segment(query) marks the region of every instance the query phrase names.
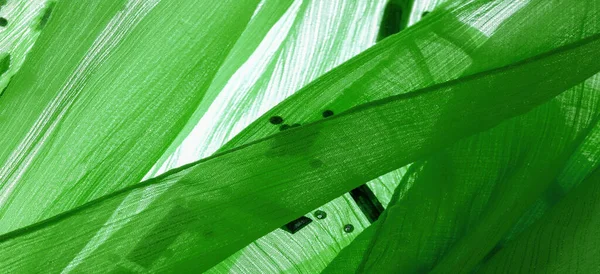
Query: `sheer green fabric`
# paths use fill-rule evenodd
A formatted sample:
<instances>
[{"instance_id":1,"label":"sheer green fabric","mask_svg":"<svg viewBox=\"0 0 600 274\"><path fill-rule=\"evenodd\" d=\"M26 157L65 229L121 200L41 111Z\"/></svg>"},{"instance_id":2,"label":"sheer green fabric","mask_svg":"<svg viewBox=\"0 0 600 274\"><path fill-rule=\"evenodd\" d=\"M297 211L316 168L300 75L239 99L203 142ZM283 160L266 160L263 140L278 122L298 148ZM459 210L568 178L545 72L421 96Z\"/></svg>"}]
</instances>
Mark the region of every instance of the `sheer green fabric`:
<instances>
[{"instance_id":1,"label":"sheer green fabric","mask_svg":"<svg viewBox=\"0 0 600 274\"><path fill-rule=\"evenodd\" d=\"M335 273L506 272L597 270L594 233L597 226L596 209L599 155L600 83L600 7L595 1L449 1L425 15L436 3L427 1L393 1L412 10L406 24L422 21L386 39L346 62L379 34L375 22L386 2L322 1L116 1L81 3L65 0L58 3L35 46L0 101L0 128L13 135L0 141L1 231L9 232L0 236L0 269L6 272L226 272L305 273L322 271ZM340 196L367 181L388 206L381 219L369 227L354 203ZM334 214L291 236L277 228L317 208ZM358 6L369 11L370 23L356 31ZM198 125L213 113L220 113L210 127ZM210 128L201 142L194 141L198 128ZM350 220L357 230L344 234L341 226ZM363 40L352 47L348 35L354 33ZM290 128L285 130L271 118L281 117ZM218 149L216 155L182 166ZM199 145L207 145L186 156L186 151ZM278 95L277 99L259 102L269 94ZM238 94L248 95L240 100L226 98ZM310 58L297 57L298 52L311 53ZM393 186L400 184L388 204ZM309 29L318 30L316 35L305 35ZM326 21L316 14L332 14ZM295 76L292 68L306 68ZM293 93L273 109L266 109ZM235 107L230 117L220 115ZM280 68L296 61L288 70Z\"/></svg>"},{"instance_id":2,"label":"sheer green fabric","mask_svg":"<svg viewBox=\"0 0 600 274\"><path fill-rule=\"evenodd\" d=\"M66 0L57 3L51 17L20 71L14 78L0 101L0 131L11 133L0 140L0 192L1 231L6 232L52 216L129 185L139 182L176 136L198 104L216 72L253 13L259 1L203 1L201 5L194 1L95 1L89 4ZM229 31L218 34L223 27Z\"/></svg>"},{"instance_id":3,"label":"sheer green fabric","mask_svg":"<svg viewBox=\"0 0 600 274\"><path fill-rule=\"evenodd\" d=\"M595 273L600 271L598 260L600 253L598 247L599 241L597 236L600 225L599 207L600 197L600 170L597 169L580 185L575 188L539 221L524 232L517 238L502 249L496 254L479 269L481 273L530 273L534 271L540 273Z\"/></svg>"},{"instance_id":4,"label":"sheer green fabric","mask_svg":"<svg viewBox=\"0 0 600 274\"><path fill-rule=\"evenodd\" d=\"M201 101L176 138L150 171L144 179L148 179L172 169L198 160L208 156L223 143L221 135L234 135L233 128L239 122L241 114L247 114L252 111L253 103L249 100L258 100L254 98L266 96L244 96L245 101L228 102L222 98L230 98L243 93L244 83L252 81L255 74L259 75L265 61L273 57L273 48L282 43L299 13L299 2L293 5L294 0L262 0L252 18L218 70ZM223 110L219 112L214 110L219 104ZM222 132L230 133L218 135Z\"/></svg>"},{"instance_id":5,"label":"sheer green fabric","mask_svg":"<svg viewBox=\"0 0 600 274\"><path fill-rule=\"evenodd\" d=\"M53 10L53 2L46 0L31 0L27 1L0 1L0 16L6 20L6 26L0 26L0 97L13 76L18 72L24 61L27 54L39 36L40 32L44 27Z\"/></svg>"},{"instance_id":6,"label":"sheer green fabric","mask_svg":"<svg viewBox=\"0 0 600 274\"><path fill-rule=\"evenodd\" d=\"M300 215L364 182L415 160L471 134L491 128L507 118L522 114L600 71L600 64L595 61L600 53L600 35L592 36L526 60L404 95L395 96L363 105L332 118L286 131L209 158L198 163L113 194L39 224L3 235L0 241L2 267L8 270L22 268L32 271L62 269L68 262L76 270L125 268L131 270L188 269L205 270L250 242ZM124 216L106 225L106 220L120 203L128 203L127 195L141 195L144 191L158 197L134 216ZM72 262L73 257L103 225L117 229L98 246L91 248L81 261ZM30 254L25 258L18 258L15 254Z\"/></svg>"},{"instance_id":7,"label":"sheer green fabric","mask_svg":"<svg viewBox=\"0 0 600 274\"><path fill-rule=\"evenodd\" d=\"M555 182L558 173L595 123L600 113L598 76L526 115L509 121L494 129L463 141L453 148L440 153L418 164L405 184L415 185L389 208L386 216L339 256L328 268L328 272L357 272L378 273L435 271L440 272L470 272L488 253L492 254L504 244L503 237L512 237L530 224L562 195L564 184L575 185L571 178L563 176L561 181ZM577 4L543 1L532 1L500 26L494 35L473 55L481 58L483 65L505 62L507 55L498 54L510 49L512 56L526 55L555 41L555 37L566 37L560 43L598 32L600 25L592 20L582 25L586 18L598 16L599 9L590 9L592 2L582 1ZM523 44L524 36L530 36L531 42ZM476 70L480 63L474 62L471 70ZM590 148L576 154L589 153L594 150ZM540 21L529 20L533 14Z\"/></svg>"},{"instance_id":8,"label":"sheer green fabric","mask_svg":"<svg viewBox=\"0 0 600 274\"><path fill-rule=\"evenodd\" d=\"M360 1L350 0L325 2L319 1L295 1L293 7L293 23L287 33L274 27L275 34L286 37L274 54L258 58L251 57L245 65L251 73L236 75L228 81L229 86L219 94L225 97L229 93L235 93L227 103L216 105L222 101L216 101L212 108L218 106L217 119L205 116L198 125L196 134L188 136L189 140L185 147L181 146L179 150L188 156L190 151L214 151L279 102L318 77L374 44L375 39L385 1ZM321 272L343 247L350 243L369 223L348 193L318 208L327 214L326 219L319 219L309 212L305 215L314 221L294 234L278 229L259 239L210 270L214 273L232 272L237 273L314 273ZM261 66L266 59L267 67L262 75L254 76ZM345 233L342 228L347 224L353 224L354 233ZM270 126L277 128L285 124L290 125L297 123L284 118L282 124ZM190 157L186 160L191 162L210 154L205 153L195 157ZM266 38L264 43L271 46L279 40ZM259 77L253 84L253 77ZM282 18L284 22L290 19ZM247 86L248 82L254 85ZM231 87L237 87L234 91Z\"/></svg>"}]
</instances>

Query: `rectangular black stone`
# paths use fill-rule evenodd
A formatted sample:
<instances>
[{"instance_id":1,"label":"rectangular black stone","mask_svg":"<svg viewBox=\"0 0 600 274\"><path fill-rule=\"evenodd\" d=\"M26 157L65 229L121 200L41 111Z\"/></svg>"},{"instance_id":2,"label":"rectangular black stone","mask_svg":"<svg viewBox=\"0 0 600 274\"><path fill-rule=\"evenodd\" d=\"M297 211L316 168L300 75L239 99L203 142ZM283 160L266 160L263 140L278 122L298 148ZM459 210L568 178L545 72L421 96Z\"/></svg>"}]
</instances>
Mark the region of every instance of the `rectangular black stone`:
<instances>
[{"instance_id":1,"label":"rectangular black stone","mask_svg":"<svg viewBox=\"0 0 600 274\"><path fill-rule=\"evenodd\" d=\"M305 216L303 216L289 223L282 227L280 228L292 234L294 234L312 222L312 219L309 218Z\"/></svg>"}]
</instances>

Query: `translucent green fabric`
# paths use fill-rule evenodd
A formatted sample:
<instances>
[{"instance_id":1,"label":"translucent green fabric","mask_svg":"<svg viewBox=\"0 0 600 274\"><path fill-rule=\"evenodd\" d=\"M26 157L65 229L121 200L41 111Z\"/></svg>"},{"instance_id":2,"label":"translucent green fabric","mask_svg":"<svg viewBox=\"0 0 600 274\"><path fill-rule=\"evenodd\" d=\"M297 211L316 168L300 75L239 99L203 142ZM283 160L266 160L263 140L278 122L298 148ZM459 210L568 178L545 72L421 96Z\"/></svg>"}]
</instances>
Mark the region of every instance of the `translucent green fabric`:
<instances>
[{"instance_id":1,"label":"translucent green fabric","mask_svg":"<svg viewBox=\"0 0 600 274\"><path fill-rule=\"evenodd\" d=\"M426 14L430 1L394 1L411 8L410 19L399 20L403 26L424 19L370 47L381 30L378 23L388 2L337 1L326 4L316 1L106 1L85 3L59 0L34 47L0 99L0 129L12 134L0 141L0 229L0 269L6 272L193 272L339 273L560 272L597 270L595 239L598 187L600 96L600 5L592 0L569 2L554 0L504 1L448 1ZM344 194L368 181L388 207L372 226ZM333 214L292 236L277 228L318 208ZM357 7L368 11L369 23L356 33ZM355 46L345 36L369 31ZM347 221L356 225L356 230L342 230ZM207 139L194 142L197 130ZM219 117L213 123L201 122L207 117ZM260 102L271 93L278 98ZM299 52L315 54L298 59ZM278 70L289 63L291 70ZM295 75L293 68L305 68ZM198 149L186 156L189 148Z\"/></svg>"}]
</instances>

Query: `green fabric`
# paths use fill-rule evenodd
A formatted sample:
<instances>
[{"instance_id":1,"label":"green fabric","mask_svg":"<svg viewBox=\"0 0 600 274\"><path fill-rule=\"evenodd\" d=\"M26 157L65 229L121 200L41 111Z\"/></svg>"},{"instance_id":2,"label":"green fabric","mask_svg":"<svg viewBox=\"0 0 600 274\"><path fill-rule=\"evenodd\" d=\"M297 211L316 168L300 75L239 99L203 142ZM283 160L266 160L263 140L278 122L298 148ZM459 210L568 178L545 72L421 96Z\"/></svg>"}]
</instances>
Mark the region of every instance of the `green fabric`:
<instances>
[{"instance_id":1,"label":"green fabric","mask_svg":"<svg viewBox=\"0 0 600 274\"><path fill-rule=\"evenodd\" d=\"M171 169L207 157L223 143L218 133L227 132L226 136L234 135L233 128L241 118L242 114L248 115L253 106L251 102L222 102L224 98L230 98L241 93L240 83L246 81L259 69L261 64L250 58L263 60L271 57L269 49L277 44L277 39L266 35L270 34L285 37L286 29L294 20L297 10L297 4L292 7L292 0L263 0L259 5L252 18L222 64L203 97L202 100L170 146L163 154L144 179L153 177ZM254 100L256 97L244 96L244 100ZM286 14L293 14L284 20L279 20ZM220 105L221 113L213 110ZM232 115L233 110L238 110L239 115ZM234 87L230 83L237 83ZM265 51L264 55L258 55Z\"/></svg>"},{"instance_id":2,"label":"green fabric","mask_svg":"<svg viewBox=\"0 0 600 274\"><path fill-rule=\"evenodd\" d=\"M384 1L353 1L296 1L281 20L270 32L276 38L266 37L264 46L277 49L273 52L259 49L244 65L243 69L234 76L196 127L194 134L189 135L185 143L179 147L180 155L172 155L170 159L177 159L178 165L168 166L172 168L208 156L250 123L285 98L314 79L374 44L376 33L372 31L378 26ZM313 222L293 235L278 229L254 242L211 269L212 273L234 272L239 273L316 273L322 270L344 246L348 244L368 223L356 204L347 194L318 208L327 213L328 218L321 220L314 217L311 212L306 212L307 217L312 218ZM342 228L349 223L355 227L354 233L345 233ZM297 123L284 117L283 125ZM290 23L289 29L278 26ZM275 129L281 125L269 125ZM266 71L259 74L264 66ZM275 48L280 40L279 48Z\"/></svg>"},{"instance_id":3,"label":"green fabric","mask_svg":"<svg viewBox=\"0 0 600 274\"><path fill-rule=\"evenodd\" d=\"M49 21L20 71L14 78L0 101L0 130L11 134L0 140L0 161L2 165L0 172L0 213L3 217L0 227L0 232L6 232L52 216L129 185L137 184L179 132L195 108L229 50L246 25L259 1L203 1L201 5L194 1L95 1L86 4L67 0L58 2ZM229 30L217 35L223 27Z\"/></svg>"},{"instance_id":4,"label":"green fabric","mask_svg":"<svg viewBox=\"0 0 600 274\"><path fill-rule=\"evenodd\" d=\"M31 270L61 269L101 227L116 228L104 242L89 252L77 267L82 270L95 268L108 269L119 268L152 270L167 269L180 270L191 269L203 271L250 242L300 215L366 181L426 155L469 135L491 128L506 119L526 112L600 71L600 64L594 60L600 55L600 35L594 35L577 42L508 66L483 72L404 95L394 96L360 106L335 117L286 131L214 156L143 183L105 197L39 224L3 235L0 241L0 266L8 270L24 267ZM122 202L137 207L137 201L132 203L126 198L144 193L158 197L134 216L124 216L110 223L104 222ZM30 256L16 260L15 254L26 254ZM261 221L244 222L256 218ZM427 111L437 108L439 112Z\"/></svg>"},{"instance_id":5,"label":"green fabric","mask_svg":"<svg viewBox=\"0 0 600 274\"><path fill-rule=\"evenodd\" d=\"M600 6L592 0L575 1L547 0L510 1L468 0L442 1L415 0L371 1L331 0L176 1L144 0L89 1L60 0L53 6L48 3L0 2L0 17L8 8L21 11L2 35L13 35L10 51L0 47L0 86L11 83L0 98L0 131L10 133L0 140L0 236L0 271L5 272L145 272L272 273L345 273L598 272L596 230L600 150ZM366 182L387 207L380 219L371 226L346 192ZM293 235L277 228L305 214L314 222ZM312 213L317 208L328 213L327 219L317 219ZM283 117L283 123L274 126L273 116ZM355 230L343 232L345 224L352 224ZM295 126L282 131L282 124Z\"/></svg>"},{"instance_id":6,"label":"green fabric","mask_svg":"<svg viewBox=\"0 0 600 274\"><path fill-rule=\"evenodd\" d=\"M600 255L598 231L600 227L600 169L598 169L581 184L572 191L554 207L539 221L494 256L479 269L479 273L596 273L600 271L600 265L598 259Z\"/></svg>"},{"instance_id":7,"label":"green fabric","mask_svg":"<svg viewBox=\"0 0 600 274\"><path fill-rule=\"evenodd\" d=\"M26 56L36 40L40 36L40 31L44 28L46 20L51 16L53 8L53 1L45 0L30 0L26 1L9 1L3 5L0 3L0 17L7 19L7 25L4 27L0 27L0 56L9 56L0 62L0 99L10 81L11 77L15 75L23 64ZM4 65L8 66L6 72L2 69Z\"/></svg>"},{"instance_id":8,"label":"green fabric","mask_svg":"<svg viewBox=\"0 0 600 274\"><path fill-rule=\"evenodd\" d=\"M413 185L387 212L383 219L344 251L328 268L326 272L411 273L430 271L443 273L452 272L468 272L495 247L501 248L500 240L510 229L539 196L543 196L512 233L517 233L529 224L548 206L547 197L555 187L552 182L599 115L600 88L596 77L528 114L506 122L492 130L462 141L453 148L437 154L416 165L413 178L405 183ZM583 20L599 11L587 10L590 2L581 1L577 4L542 1L532 1L502 24L481 48L472 54L482 61L473 63L470 71L491 64L505 62L509 54L514 56L525 55L551 43L550 39L562 34L574 40L589 33L598 33L599 24L580 24ZM529 43L521 42L527 34L531 39ZM541 21L527 20L533 15ZM573 106L577 106L577 112L573 112ZM553 24L547 22L560 19ZM560 29L559 25L568 27Z\"/></svg>"}]
</instances>

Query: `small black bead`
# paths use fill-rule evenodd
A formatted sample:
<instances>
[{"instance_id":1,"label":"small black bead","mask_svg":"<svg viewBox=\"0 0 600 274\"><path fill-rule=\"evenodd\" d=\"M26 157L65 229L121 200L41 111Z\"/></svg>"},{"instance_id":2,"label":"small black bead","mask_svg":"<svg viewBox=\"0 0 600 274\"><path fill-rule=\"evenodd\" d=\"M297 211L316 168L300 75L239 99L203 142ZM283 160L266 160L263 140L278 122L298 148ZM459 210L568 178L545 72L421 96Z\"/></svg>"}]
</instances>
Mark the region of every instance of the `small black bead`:
<instances>
[{"instance_id":1,"label":"small black bead","mask_svg":"<svg viewBox=\"0 0 600 274\"><path fill-rule=\"evenodd\" d=\"M2 27L7 26L8 22L6 18L0 17L0 26Z\"/></svg>"},{"instance_id":2,"label":"small black bead","mask_svg":"<svg viewBox=\"0 0 600 274\"><path fill-rule=\"evenodd\" d=\"M286 130L290 128L290 126L286 124L284 124L280 126L279 130L282 131Z\"/></svg>"},{"instance_id":3,"label":"small black bead","mask_svg":"<svg viewBox=\"0 0 600 274\"><path fill-rule=\"evenodd\" d=\"M347 233L350 233L354 231L354 226L350 224L346 224L344 227L344 231Z\"/></svg>"},{"instance_id":4,"label":"small black bead","mask_svg":"<svg viewBox=\"0 0 600 274\"><path fill-rule=\"evenodd\" d=\"M330 110L325 110L322 114L323 117L326 118L334 115L334 112Z\"/></svg>"},{"instance_id":5,"label":"small black bead","mask_svg":"<svg viewBox=\"0 0 600 274\"><path fill-rule=\"evenodd\" d=\"M422 13L422 17L424 17L428 15L429 13L430 12L426 11Z\"/></svg>"},{"instance_id":6,"label":"small black bead","mask_svg":"<svg viewBox=\"0 0 600 274\"><path fill-rule=\"evenodd\" d=\"M269 119L270 123L276 125L280 124L284 121L282 117L278 116L274 116Z\"/></svg>"},{"instance_id":7,"label":"small black bead","mask_svg":"<svg viewBox=\"0 0 600 274\"><path fill-rule=\"evenodd\" d=\"M314 212L314 216L318 219L325 219L327 217L327 213L321 210L318 210Z\"/></svg>"}]
</instances>

